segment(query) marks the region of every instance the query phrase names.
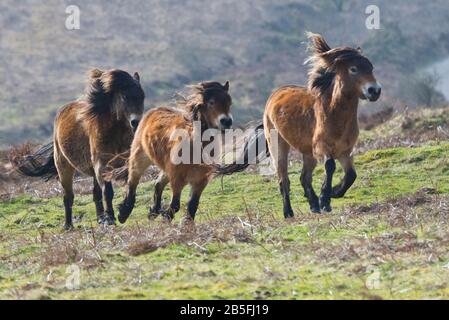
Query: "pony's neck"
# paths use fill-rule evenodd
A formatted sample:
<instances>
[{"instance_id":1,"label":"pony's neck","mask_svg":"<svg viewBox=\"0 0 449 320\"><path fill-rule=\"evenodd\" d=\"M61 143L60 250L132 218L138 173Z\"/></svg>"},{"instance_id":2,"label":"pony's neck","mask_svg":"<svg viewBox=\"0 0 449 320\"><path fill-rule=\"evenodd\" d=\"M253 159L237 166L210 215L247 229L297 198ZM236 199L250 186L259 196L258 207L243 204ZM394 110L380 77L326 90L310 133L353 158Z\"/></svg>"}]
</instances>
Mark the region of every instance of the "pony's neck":
<instances>
[{"instance_id":1,"label":"pony's neck","mask_svg":"<svg viewBox=\"0 0 449 320\"><path fill-rule=\"evenodd\" d=\"M99 134L108 135L115 132L120 131L120 132L125 131L131 131L126 121L126 120L121 117L120 117L114 112L109 112L102 117L96 117L95 120L96 124L96 128L98 128Z\"/></svg>"},{"instance_id":2,"label":"pony's neck","mask_svg":"<svg viewBox=\"0 0 449 320\"><path fill-rule=\"evenodd\" d=\"M359 98L358 96L354 94L353 90L349 90L342 80L337 76L334 80L332 85L329 89L327 94L323 96L321 101L323 106L327 112L332 112L336 110L349 112L353 112L357 113Z\"/></svg>"}]
</instances>

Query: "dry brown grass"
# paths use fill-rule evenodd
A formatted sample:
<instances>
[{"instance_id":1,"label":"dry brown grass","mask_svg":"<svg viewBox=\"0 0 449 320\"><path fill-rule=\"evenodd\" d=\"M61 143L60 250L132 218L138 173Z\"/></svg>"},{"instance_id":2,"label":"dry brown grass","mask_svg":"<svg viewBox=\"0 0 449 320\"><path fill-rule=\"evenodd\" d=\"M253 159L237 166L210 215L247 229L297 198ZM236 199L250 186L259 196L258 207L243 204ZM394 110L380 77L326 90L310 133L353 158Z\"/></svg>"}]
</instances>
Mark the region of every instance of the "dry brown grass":
<instances>
[{"instance_id":1,"label":"dry brown grass","mask_svg":"<svg viewBox=\"0 0 449 320\"><path fill-rule=\"evenodd\" d=\"M123 252L131 256L136 256L150 253L173 244L182 244L194 247L203 252L208 250L204 247L209 243L243 242L247 243L255 241L251 233L248 223L237 217L225 217L194 226L183 223L179 225L164 222L154 223L151 226L136 224L121 228L92 228L63 233L41 234L39 241L43 248L41 256L41 262L43 267L74 263L81 263L86 266L91 267L101 266L103 260L102 255L107 252ZM267 228L269 224L267 220L259 220L250 227L255 228Z\"/></svg>"},{"instance_id":2,"label":"dry brown grass","mask_svg":"<svg viewBox=\"0 0 449 320\"><path fill-rule=\"evenodd\" d=\"M366 206L353 206L345 208L339 214L322 218L312 215L299 216L286 222L275 218L269 214L256 215L250 212L245 219L234 216L229 216L211 220L194 226L183 223L154 222L149 225L134 224L125 227L105 228L87 228L65 233L41 234L39 238L28 241L38 241L43 247L40 258L42 267L54 266L64 264L79 263L88 268L101 266L103 262L103 255L114 253L136 256L150 253L171 245L184 245L195 248L200 252L208 252L207 245L211 243L250 243L262 247L275 244L281 248L289 248L292 244L276 231L289 226L308 226L310 240L299 246L295 244L293 249L314 252L314 260L318 263L322 261L341 263L363 258L387 259L396 255L410 253L429 256L432 261L446 255L449 242L449 196L436 195L428 190L422 190L416 194ZM363 224L368 226L372 223L370 219L388 225L388 231L372 236L368 235L342 238L337 241L326 241L321 238L321 232L331 230L352 230ZM422 225L428 226L433 224L438 225L438 230L432 233L432 239L422 240L417 233Z\"/></svg>"},{"instance_id":3,"label":"dry brown grass","mask_svg":"<svg viewBox=\"0 0 449 320\"><path fill-rule=\"evenodd\" d=\"M440 109L419 109L411 111L407 109L390 114L389 109L369 117L361 117L360 121L362 128L373 133L372 139L360 139L356 147L356 153L360 154L372 150L400 147L415 147L432 141L439 142L449 140L449 127L448 108Z\"/></svg>"},{"instance_id":4,"label":"dry brown grass","mask_svg":"<svg viewBox=\"0 0 449 320\"><path fill-rule=\"evenodd\" d=\"M361 114L359 117L359 125L361 129L366 130L371 130L378 126L383 124L387 121L391 119L394 114L394 108L392 107L388 107L378 112L371 114Z\"/></svg>"}]
</instances>

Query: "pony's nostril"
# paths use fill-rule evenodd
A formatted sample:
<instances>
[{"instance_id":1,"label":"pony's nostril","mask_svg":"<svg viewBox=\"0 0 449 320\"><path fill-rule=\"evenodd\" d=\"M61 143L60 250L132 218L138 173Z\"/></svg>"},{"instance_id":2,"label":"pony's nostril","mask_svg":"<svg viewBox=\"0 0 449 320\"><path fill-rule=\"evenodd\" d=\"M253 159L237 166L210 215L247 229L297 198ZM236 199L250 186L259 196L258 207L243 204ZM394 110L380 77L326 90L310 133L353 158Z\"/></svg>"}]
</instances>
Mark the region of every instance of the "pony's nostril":
<instances>
[{"instance_id":1,"label":"pony's nostril","mask_svg":"<svg viewBox=\"0 0 449 320\"><path fill-rule=\"evenodd\" d=\"M231 127L233 122L234 121L230 118L222 118L220 121L221 125L225 127Z\"/></svg>"},{"instance_id":2,"label":"pony's nostril","mask_svg":"<svg viewBox=\"0 0 449 320\"><path fill-rule=\"evenodd\" d=\"M377 91L376 90L374 87L370 87L368 90L368 93L372 95L373 94Z\"/></svg>"}]
</instances>

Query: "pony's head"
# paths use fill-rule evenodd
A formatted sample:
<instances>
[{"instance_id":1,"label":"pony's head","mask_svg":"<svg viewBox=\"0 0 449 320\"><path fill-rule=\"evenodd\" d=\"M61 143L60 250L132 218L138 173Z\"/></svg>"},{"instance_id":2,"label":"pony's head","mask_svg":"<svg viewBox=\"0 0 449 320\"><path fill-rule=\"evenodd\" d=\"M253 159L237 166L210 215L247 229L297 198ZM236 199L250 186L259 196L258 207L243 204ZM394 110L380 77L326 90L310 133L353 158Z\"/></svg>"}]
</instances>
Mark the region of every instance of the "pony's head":
<instances>
[{"instance_id":1,"label":"pony's head","mask_svg":"<svg viewBox=\"0 0 449 320\"><path fill-rule=\"evenodd\" d=\"M188 108L192 115L192 120L201 121L208 128L213 128L223 130L232 128L233 118L231 113L232 99L229 93L229 82L227 82L223 85L218 82L204 82L191 87L194 92L187 99Z\"/></svg>"},{"instance_id":2,"label":"pony's head","mask_svg":"<svg viewBox=\"0 0 449 320\"><path fill-rule=\"evenodd\" d=\"M102 71L98 69L94 69L89 72L89 79L86 91L86 99L88 106L85 112L90 118L109 113L115 118L120 121L125 121L133 131L135 131L142 117L144 110L144 103L145 95L140 83L140 75L136 72L133 77L128 73L124 71L116 69L107 71Z\"/></svg>"},{"instance_id":3,"label":"pony's head","mask_svg":"<svg viewBox=\"0 0 449 320\"><path fill-rule=\"evenodd\" d=\"M355 95L361 99L368 100L373 102L378 100L381 94L382 87L377 81L373 73L374 67L368 58L364 56L360 48L340 47L332 49L321 35L310 33L306 34L311 42L310 48L312 52L311 56L306 62L311 64L311 69L309 73L309 81L308 85L310 90L318 95L323 95L331 88L336 88L336 82L338 82L338 88L345 96Z\"/></svg>"}]
</instances>

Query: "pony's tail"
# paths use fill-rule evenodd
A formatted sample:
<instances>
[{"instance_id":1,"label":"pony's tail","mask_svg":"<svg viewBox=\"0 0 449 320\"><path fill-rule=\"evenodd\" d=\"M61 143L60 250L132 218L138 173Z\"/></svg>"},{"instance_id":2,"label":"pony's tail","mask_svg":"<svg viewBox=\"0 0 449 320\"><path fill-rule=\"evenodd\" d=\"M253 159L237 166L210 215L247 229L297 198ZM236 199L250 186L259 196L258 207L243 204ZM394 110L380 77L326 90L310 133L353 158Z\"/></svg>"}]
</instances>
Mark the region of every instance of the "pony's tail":
<instances>
[{"instance_id":1,"label":"pony's tail","mask_svg":"<svg viewBox=\"0 0 449 320\"><path fill-rule=\"evenodd\" d=\"M31 147L27 144L17 148L13 148L10 152L9 159L14 169L21 174L30 177L41 177L47 181L58 176L54 160L54 147L53 143L49 143L33 153Z\"/></svg>"},{"instance_id":2,"label":"pony's tail","mask_svg":"<svg viewBox=\"0 0 449 320\"><path fill-rule=\"evenodd\" d=\"M268 158L270 155L266 139L264 133L264 124L260 124L255 127L253 132L246 141L244 146L243 151L238 160L231 164L223 165L216 165L215 172L216 176L220 176L229 175L236 173L245 171L251 164L255 164Z\"/></svg>"},{"instance_id":3,"label":"pony's tail","mask_svg":"<svg viewBox=\"0 0 449 320\"><path fill-rule=\"evenodd\" d=\"M125 152L117 155L108 162L106 172L103 176L105 180L110 181L115 181L124 184L128 181L129 170L128 168L129 164L130 150Z\"/></svg>"}]
</instances>

